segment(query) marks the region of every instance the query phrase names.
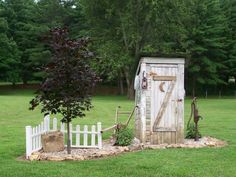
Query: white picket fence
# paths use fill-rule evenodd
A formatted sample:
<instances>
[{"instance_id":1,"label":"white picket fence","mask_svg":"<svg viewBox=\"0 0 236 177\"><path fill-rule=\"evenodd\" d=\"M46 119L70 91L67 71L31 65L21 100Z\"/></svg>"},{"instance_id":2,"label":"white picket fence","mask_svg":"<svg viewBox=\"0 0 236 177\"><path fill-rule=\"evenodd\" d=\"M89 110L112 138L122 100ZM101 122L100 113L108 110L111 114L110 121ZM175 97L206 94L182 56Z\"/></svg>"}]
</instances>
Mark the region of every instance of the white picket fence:
<instances>
[{"instance_id":1,"label":"white picket fence","mask_svg":"<svg viewBox=\"0 0 236 177\"><path fill-rule=\"evenodd\" d=\"M34 152L38 151L43 148L42 147L41 139L41 135L46 133L52 131L60 130L64 135L64 139L65 137L65 133L68 133L67 132L65 128L66 124L62 123L60 123L60 129L59 127L57 118L53 118L52 125L52 127L50 127L50 116L48 115L46 116L45 116L43 121L38 125L36 127L26 126L26 158L27 158ZM82 131L82 127L80 125L76 125L75 130L71 123L70 124L70 130L71 147L82 148L97 148L101 149L102 147L102 135L101 131L102 129L100 121L99 123L98 121L97 125L92 125L90 129L92 131L89 131L89 129L88 125L84 125ZM73 144L73 135L75 135L75 141ZM82 144L81 141L81 136L83 139ZM89 138L90 136L90 140L89 142Z\"/></svg>"}]
</instances>

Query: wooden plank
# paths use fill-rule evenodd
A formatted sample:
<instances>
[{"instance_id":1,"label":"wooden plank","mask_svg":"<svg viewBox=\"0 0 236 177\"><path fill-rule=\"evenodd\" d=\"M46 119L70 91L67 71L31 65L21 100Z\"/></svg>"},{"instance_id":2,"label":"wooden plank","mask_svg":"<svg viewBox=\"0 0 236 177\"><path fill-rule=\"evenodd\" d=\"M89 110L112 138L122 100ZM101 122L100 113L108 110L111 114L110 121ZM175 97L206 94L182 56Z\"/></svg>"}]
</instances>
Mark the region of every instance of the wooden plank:
<instances>
[{"instance_id":1,"label":"wooden plank","mask_svg":"<svg viewBox=\"0 0 236 177\"><path fill-rule=\"evenodd\" d=\"M118 126L117 125L113 125L113 126L106 128L102 130L101 129L101 133L105 132L106 131L110 131L108 130L114 129Z\"/></svg>"},{"instance_id":2,"label":"wooden plank","mask_svg":"<svg viewBox=\"0 0 236 177\"><path fill-rule=\"evenodd\" d=\"M163 127L157 127L156 130L158 132L176 132L176 129L175 128Z\"/></svg>"},{"instance_id":3,"label":"wooden plank","mask_svg":"<svg viewBox=\"0 0 236 177\"><path fill-rule=\"evenodd\" d=\"M142 57L140 61L141 61L141 64L145 63L152 64L172 64L170 65L177 64L183 64L185 63L185 59L183 58L173 58L165 57L167 58L163 57Z\"/></svg>"},{"instance_id":4,"label":"wooden plank","mask_svg":"<svg viewBox=\"0 0 236 177\"><path fill-rule=\"evenodd\" d=\"M158 126L160 122L162 117L163 117L163 115L166 110L167 105L169 101L175 85L175 83L173 80L169 86L168 91L165 96L162 104L158 113L155 121L153 127L153 131L156 131L156 127Z\"/></svg>"},{"instance_id":5,"label":"wooden plank","mask_svg":"<svg viewBox=\"0 0 236 177\"><path fill-rule=\"evenodd\" d=\"M156 81L176 81L176 76L153 76L153 80Z\"/></svg>"}]
</instances>

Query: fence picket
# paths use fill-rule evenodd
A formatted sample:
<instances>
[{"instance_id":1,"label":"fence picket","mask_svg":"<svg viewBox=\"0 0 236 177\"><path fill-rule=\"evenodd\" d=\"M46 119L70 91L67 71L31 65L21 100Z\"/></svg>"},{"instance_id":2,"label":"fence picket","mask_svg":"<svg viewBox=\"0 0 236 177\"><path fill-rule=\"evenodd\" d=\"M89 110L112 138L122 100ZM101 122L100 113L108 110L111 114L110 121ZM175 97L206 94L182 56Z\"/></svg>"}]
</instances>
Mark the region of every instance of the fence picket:
<instances>
[{"instance_id":1,"label":"fence picket","mask_svg":"<svg viewBox=\"0 0 236 177\"><path fill-rule=\"evenodd\" d=\"M88 138L88 126L86 125L84 125L84 138L83 136L84 140L84 144L82 145L87 146L88 144L88 140L87 142Z\"/></svg>"},{"instance_id":2,"label":"fence picket","mask_svg":"<svg viewBox=\"0 0 236 177\"><path fill-rule=\"evenodd\" d=\"M34 136L35 132L35 128L33 128L32 133L32 137L33 135L32 140L32 149L35 149L35 137Z\"/></svg>"},{"instance_id":3,"label":"fence picket","mask_svg":"<svg viewBox=\"0 0 236 177\"><path fill-rule=\"evenodd\" d=\"M80 146L80 125L77 125L76 128L76 146Z\"/></svg>"},{"instance_id":4,"label":"fence picket","mask_svg":"<svg viewBox=\"0 0 236 177\"><path fill-rule=\"evenodd\" d=\"M72 135L73 128L71 123L69 124L70 128L70 138L71 142L70 140L71 147L72 145L72 140L73 142Z\"/></svg>"},{"instance_id":5,"label":"fence picket","mask_svg":"<svg viewBox=\"0 0 236 177\"><path fill-rule=\"evenodd\" d=\"M61 123L61 130L60 130L64 135L65 130L64 123Z\"/></svg>"},{"instance_id":6,"label":"fence picket","mask_svg":"<svg viewBox=\"0 0 236 177\"><path fill-rule=\"evenodd\" d=\"M41 125L41 133L44 133L44 122L42 120Z\"/></svg>"},{"instance_id":7,"label":"fence picket","mask_svg":"<svg viewBox=\"0 0 236 177\"><path fill-rule=\"evenodd\" d=\"M53 121L53 130L56 131L57 129L57 118L54 118Z\"/></svg>"},{"instance_id":8,"label":"fence picket","mask_svg":"<svg viewBox=\"0 0 236 177\"><path fill-rule=\"evenodd\" d=\"M91 131L91 146L95 146L95 125L93 125Z\"/></svg>"},{"instance_id":9,"label":"fence picket","mask_svg":"<svg viewBox=\"0 0 236 177\"><path fill-rule=\"evenodd\" d=\"M35 149L39 148L38 147L38 136L39 138L38 133L38 126L36 126L35 129L35 135L36 133L35 142Z\"/></svg>"},{"instance_id":10,"label":"fence picket","mask_svg":"<svg viewBox=\"0 0 236 177\"><path fill-rule=\"evenodd\" d=\"M38 148L42 147L41 140L41 135L42 131L41 128L41 124L40 123L38 127L39 131L39 135L40 133L39 137L38 141L39 139L39 147Z\"/></svg>"}]
</instances>

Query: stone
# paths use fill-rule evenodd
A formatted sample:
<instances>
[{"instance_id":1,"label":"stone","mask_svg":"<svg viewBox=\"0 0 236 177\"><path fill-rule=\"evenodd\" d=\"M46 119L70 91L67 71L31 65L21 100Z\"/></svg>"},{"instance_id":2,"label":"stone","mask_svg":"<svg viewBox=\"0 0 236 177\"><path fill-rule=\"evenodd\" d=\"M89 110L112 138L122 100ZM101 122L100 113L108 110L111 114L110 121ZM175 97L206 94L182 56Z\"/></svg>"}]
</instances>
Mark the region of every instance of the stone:
<instances>
[{"instance_id":1,"label":"stone","mask_svg":"<svg viewBox=\"0 0 236 177\"><path fill-rule=\"evenodd\" d=\"M100 151L96 154L98 154L102 156L107 156L111 154L109 151Z\"/></svg>"},{"instance_id":2,"label":"stone","mask_svg":"<svg viewBox=\"0 0 236 177\"><path fill-rule=\"evenodd\" d=\"M46 152L56 152L63 151L64 149L64 140L63 133L59 131L53 131L55 132L50 132L46 134L44 134L41 136L42 142L43 151Z\"/></svg>"},{"instance_id":3,"label":"stone","mask_svg":"<svg viewBox=\"0 0 236 177\"><path fill-rule=\"evenodd\" d=\"M129 151L129 148L126 146L118 146L118 148L121 152L128 151Z\"/></svg>"},{"instance_id":4,"label":"stone","mask_svg":"<svg viewBox=\"0 0 236 177\"><path fill-rule=\"evenodd\" d=\"M132 144L140 144L140 140L139 139L135 137L132 141Z\"/></svg>"},{"instance_id":5,"label":"stone","mask_svg":"<svg viewBox=\"0 0 236 177\"><path fill-rule=\"evenodd\" d=\"M142 146L140 145L130 145L129 147L129 151L135 151L143 149L142 148Z\"/></svg>"},{"instance_id":6,"label":"stone","mask_svg":"<svg viewBox=\"0 0 236 177\"><path fill-rule=\"evenodd\" d=\"M52 161L61 161L65 160L65 157L59 156L49 156L47 159L47 160Z\"/></svg>"},{"instance_id":7,"label":"stone","mask_svg":"<svg viewBox=\"0 0 236 177\"><path fill-rule=\"evenodd\" d=\"M211 142L206 142L205 144L209 147L215 147L217 145L215 143Z\"/></svg>"},{"instance_id":8,"label":"stone","mask_svg":"<svg viewBox=\"0 0 236 177\"><path fill-rule=\"evenodd\" d=\"M31 161L38 160L40 159L40 155L38 154L33 154L29 156L29 160Z\"/></svg>"},{"instance_id":9,"label":"stone","mask_svg":"<svg viewBox=\"0 0 236 177\"><path fill-rule=\"evenodd\" d=\"M84 160L87 159L83 156L79 155L74 155L74 160Z\"/></svg>"},{"instance_id":10,"label":"stone","mask_svg":"<svg viewBox=\"0 0 236 177\"><path fill-rule=\"evenodd\" d=\"M67 155L65 158L65 160L74 160L74 157L71 155Z\"/></svg>"}]
</instances>

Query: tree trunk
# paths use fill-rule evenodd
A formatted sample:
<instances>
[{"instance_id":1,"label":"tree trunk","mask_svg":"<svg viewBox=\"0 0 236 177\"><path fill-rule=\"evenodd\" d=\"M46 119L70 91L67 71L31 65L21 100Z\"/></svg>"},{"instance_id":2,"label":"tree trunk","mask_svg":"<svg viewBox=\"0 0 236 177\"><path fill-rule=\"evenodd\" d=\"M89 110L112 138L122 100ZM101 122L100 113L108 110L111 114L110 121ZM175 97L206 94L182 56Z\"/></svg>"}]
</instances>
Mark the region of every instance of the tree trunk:
<instances>
[{"instance_id":1,"label":"tree trunk","mask_svg":"<svg viewBox=\"0 0 236 177\"><path fill-rule=\"evenodd\" d=\"M127 95L128 99L134 99L134 79L132 78L130 78L129 72L127 67L124 71L124 73L127 85Z\"/></svg>"},{"instance_id":2,"label":"tree trunk","mask_svg":"<svg viewBox=\"0 0 236 177\"><path fill-rule=\"evenodd\" d=\"M134 100L135 96L134 86L134 82L132 79L131 84L127 89L129 89L127 91L127 95L128 99L133 100Z\"/></svg>"},{"instance_id":3,"label":"tree trunk","mask_svg":"<svg viewBox=\"0 0 236 177\"><path fill-rule=\"evenodd\" d=\"M120 95L124 95L124 87L122 74L120 72L119 77L119 82L118 80L119 84L118 82L119 86L119 93Z\"/></svg>"},{"instance_id":4,"label":"tree trunk","mask_svg":"<svg viewBox=\"0 0 236 177\"><path fill-rule=\"evenodd\" d=\"M193 78L192 83L192 97L194 98L196 94L195 93L195 86L196 82L195 78Z\"/></svg>"},{"instance_id":5,"label":"tree trunk","mask_svg":"<svg viewBox=\"0 0 236 177\"><path fill-rule=\"evenodd\" d=\"M71 154L71 145L70 132L70 123L71 122L67 121L67 153L70 154Z\"/></svg>"},{"instance_id":6,"label":"tree trunk","mask_svg":"<svg viewBox=\"0 0 236 177\"><path fill-rule=\"evenodd\" d=\"M27 85L28 84L28 80L23 78L23 85Z\"/></svg>"}]
</instances>

